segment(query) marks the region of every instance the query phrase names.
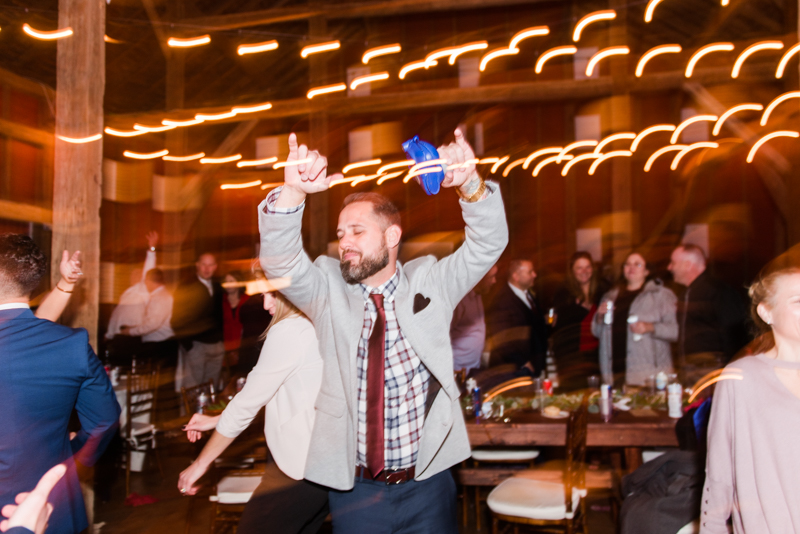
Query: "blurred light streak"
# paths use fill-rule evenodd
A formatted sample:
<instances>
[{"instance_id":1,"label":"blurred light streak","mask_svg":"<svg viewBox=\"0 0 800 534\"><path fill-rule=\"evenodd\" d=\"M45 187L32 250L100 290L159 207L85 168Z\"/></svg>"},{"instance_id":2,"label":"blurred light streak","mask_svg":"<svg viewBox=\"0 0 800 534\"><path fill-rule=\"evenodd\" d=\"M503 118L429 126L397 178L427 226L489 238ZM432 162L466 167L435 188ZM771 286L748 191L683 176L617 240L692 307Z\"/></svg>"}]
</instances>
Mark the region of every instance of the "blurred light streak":
<instances>
[{"instance_id":1,"label":"blurred light streak","mask_svg":"<svg viewBox=\"0 0 800 534\"><path fill-rule=\"evenodd\" d=\"M674 158L670 166L671 171L677 170L678 167L682 158L691 151L698 149L718 148L719 144L715 142L703 142L701 141L687 146L680 151L678 153Z\"/></svg>"},{"instance_id":2,"label":"blurred light streak","mask_svg":"<svg viewBox=\"0 0 800 534\"><path fill-rule=\"evenodd\" d=\"M240 168L246 167L267 165L276 162L278 158L276 157L268 157L270 158L265 158L257 160L242 160L237 162L237 167Z\"/></svg>"},{"instance_id":3,"label":"blurred light streak","mask_svg":"<svg viewBox=\"0 0 800 534\"><path fill-rule=\"evenodd\" d=\"M285 167L297 166L306 164L311 163L312 159L309 157L297 160L278 162L273 165L273 169L277 170L278 169Z\"/></svg>"},{"instance_id":4,"label":"blurred light streak","mask_svg":"<svg viewBox=\"0 0 800 534\"><path fill-rule=\"evenodd\" d=\"M685 72L685 77L690 78L698 61L706 55L715 52L719 52L723 51L728 52L733 51L735 47L732 43L726 42L722 42L718 43L713 43L700 48L692 55L687 65Z\"/></svg>"},{"instance_id":5,"label":"blurred light streak","mask_svg":"<svg viewBox=\"0 0 800 534\"><path fill-rule=\"evenodd\" d=\"M230 111L228 112L223 112L215 114L207 114L199 113L195 115L195 120L210 121L221 120L234 117L237 113Z\"/></svg>"},{"instance_id":6,"label":"blurred light streak","mask_svg":"<svg viewBox=\"0 0 800 534\"><path fill-rule=\"evenodd\" d=\"M631 152L635 152L643 139L647 136L653 133L662 131L667 132L673 132L676 128L676 126L669 124L662 124L660 125L656 125L646 128L639 133L633 141L630 148Z\"/></svg>"},{"instance_id":7,"label":"blurred light streak","mask_svg":"<svg viewBox=\"0 0 800 534\"><path fill-rule=\"evenodd\" d=\"M771 114L778 105L784 102L789 99L796 98L800 98L800 91L791 91L778 96L774 99L770 103L765 109L762 115L760 122L761 127L766 125Z\"/></svg>"},{"instance_id":8,"label":"blurred light streak","mask_svg":"<svg viewBox=\"0 0 800 534\"><path fill-rule=\"evenodd\" d=\"M450 171L455 170L461 168L465 169L471 165L479 164L479 160L476 158L470 159L460 164L456 164L450 165L446 168L446 171Z\"/></svg>"},{"instance_id":9,"label":"blurred light streak","mask_svg":"<svg viewBox=\"0 0 800 534\"><path fill-rule=\"evenodd\" d=\"M519 32L513 36L509 43L508 49L513 49L517 47L517 44L523 40L531 37L548 35L550 31L548 26L538 26L525 29Z\"/></svg>"},{"instance_id":10,"label":"blurred light streak","mask_svg":"<svg viewBox=\"0 0 800 534\"><path fill-rule=\"evenodd\" d=\"M424 60L413 62L407 64L402 67L398 75L400 79L404 79L406 75L410 72L414 70L423 69L421 68L427 69L432 66L436 66L438 63L435 61L428 63Z\"/></svg>"},{"instance_id":11,"label":"blurred light streak","mask_svg":"<svg viewBox=\"0 0 800 534\"><path fill-rule=\"evenodd\" d=\"M679 141L681 133L689 126L695 123L700 122L706 121L711 122L716 122L719 118L715 115L697 115L687 119L678 125L671 136L670 143L675 145Z\"/></svg>"},{"instance_id":12,"label":"blurred light streak","mask_svg":"<svg viewBox=\"0 0 800 534\"><path fill-rule=\"evenodd\" d=\"M336 41L334 41L312 45L307 46L301 49L301 53L300 54L302 58L307 58L310 54L320 53L328 51L336 50L340 48L340 43L337 39Z\"/></svg>"},{"instance_id":13,"label":"blurred light streak","mask_svg":"<svg viewBox=\"0 0 800 534\"><path fill-rule=\"evenodd\" d=\"M225 157L205 157L200 159L200 164L222 164L240 160L242 157L241 153Z\"/></svg>"},{"instance_id":14,"label":"blurred light streak","mask_svg":"<svg viewBox=\"0 0 800 534\"><path fill-rule=\"evenodd\" d=\"M285 185L283 184L285 183L282 182L278 183L270 183L264 184L259 188L262 190L279 187Z\"/></svg>"},{"instance_id":15,"label":"blurred light streak","mask_svg":"<svg viewBox=\"0 0 800 534\"><path fill-rule=\"evenodd\" d=\"M350 89L354 90L360 85L366 83L370 83L376 81L385 80L389 78L389 72L383 72L379 73L373 74L357 77L353 79L350 85Z\"/></svg>"},{"instance_id":16,"label":"blurred light streak","mask_svg":"<svg viewBox=\"0 0 800 534\"><path fill-rule=\"evenodd\" d=\"M400 161L391 163L384 165L377 170L377 174L382 174L386 171L391 169L403 167L407 167L415 164L415 160L407 160L405 161Z\"/></svg>"},{"instance_id":17,"label":"blurred light streak","mask_svg":"<svg viewBox=\"0 0 800 534\"><path fill-rule=\"evenodd\" d=\"M365 51L362 57L362 63L367 64L372 59L379 56L398 53L402 50L400 43L390 45L386 45L369 49Z\"/></svg>"},{"instance_id":18,"label":"blurred light streak","mask_svg":"<svg viewBox=\"0 0 800 534\"><path fill-rule=\"evenodd\" d=\"M572 166L585 160L594 159L602 157L598 155L590 152L575 157L571 160L562 168L561 175L566 176Z\"/></svg>"},{"instance_id":19,"label":"blurred light streak","mask_svg":"<svg viewBox=\"0 0 800 534\"><path fill-rule=\"evenodd\" d=\"M644 172L649 172L654 164L656 159L662 155L668 152L675 151L680 151L688 147L686 145L678 144L680 145L669 145L665 146L660 149L656 150L648 159L644 167Z\"/></svg>"},{"instance_id":20,"label":"blurred light streak","mask_svg":"<svg viewBox=\"0 0 800 534\"><path fill-rule=\"evenodd\" d=\"M541 54L536 63L535 68L535 73L540 74L546 61L554 57L562 55L568 55L575 54L577 50L576 46L569 45L567 46L563 46L552 48Z\"/></svg>"},{"instance_id":21,"label":"blurred light streak","mask_svg":"<svg viewBox=\"0 0 800 534\"><path fill-rule=\"evenodd\" d=\"M348 172L353 169L371 166L375 165L379 165L382 161L380 158L373 159L357 162L352 163L345 166L342 171L344 175ZM378 174L381 174L379 170Z\"/></svg>"},{"instance_id":22,"label":"blurred light streak","mask_svg":"<svg viewBox=\"0 0 800 534\"><path fill-rule=\"evenodd\" d=\"M363 175L354 177L355 179L350 183L351 187L354 187L361 183L373 180L380 177L380 174L374 174L372 175Z\"/></svg>"},{"instance_id":23,"label":"blurred light streak","mask_svg":"<svg viewBox=\"0 0 800 534\"><path fill-rule=\"evenodd\" d=\"M785 52L780 61L777 69L775 77L779 79L783 77L785 69L787 65L789 60L800 51L800 43L798 43Z\"/></svg>"},{"instance_id":24,"label":"blurred light streak","mask_svg":"<svg viewBox=\"0 0 800 534\"><path fill-rule=\"evenodd\" d=\"M262 184L262 180L256 180L250 182L233 184L235 183L221 184L220 187L221 190L234 189L243 189L258 186Z\"/></svg>"},{"instance_id":25,"label":"blurred light streak","mask_svg":"<svg viewBox=\"0 0 800 534\"><path fill-rule=\"evenodd\" d=\"M232 108L231 112L235 114L244 114L251 113L268 110L273 107L271 103L267 102L262 104L257 104L249 106L237 106Z\"/></svg>"},{"instance_id":26,"label":"blurred light streak","mask_svg":"<svg viewBox=\"0 0 800 534\"><path fill-rule=\"evenodd\" d=\"M104 42L114 44L119 44L123 43L123 41L112 38L107 35L104 35Z\"/></svg>"},{"instance_id":27,"label":"blurred light streak","mask_svg":"<svg viewBox=\"0 0 800 534\"><path fill-rule=\"evenodd\" d=\"M491 175L492 174L496 173L500 166L504 164L508 160L510 156L506 155L496 161L492 166L490 170Z\"/></svg>"},{"instance_id":28,"label":"blurred light streak","mask_svg":"<svg viewBox=\"0 0 800 534\"><path fill-rule=\"evenodd\" d=\"M347 88L346 84L336 84L325 86L315 88L308 91L307 96L308 99L312 99L316 96L320 95L334 92L345 91Z\"/></svg>"},{"instance_id":29,"label":"blurred light streak","mask_svg":"<svg viewBox=\"0 0 800 534\"><path fill-rule=\"evenodd\" d=\"M589 169L588 174L593 175L600 164L608 159L615 157L631 157L633 153L628 150L616 150L618 151L613 151L603 154L599 154L600 157L593 162Z\"/></svg>"},{"instance_id":30,"label":"blurred light streak","mask_svg":"<svg viewBox=\"0 0 800 534\"><path fill-rule=\"evenodd\" d=\"M653 13L656 6L663 0L650 0L648 3L645 11L644 20L647 23L651 22L653 17Z\"/></svg>"},{"instance_id":31,"label":"blurred light streak","mask_svg":"<svg viewBox=\"0 0 800 534\"><path fill-rule=\"evenodd\" d=\"M603 10L601 11L593 12L581 18L575 26L573 34L573 42L579 42L583 29L588 25L595 22L605 20L611 20L616 18L616 12L613 10Z\"/></svg>"},{"instance_id":32,"label":"blurred light streak","mask_svg":"<svg viewBox=\"0 0 800 534\"><path fill-rule=\"evenodd\" d=\"M662 45L654 47L647 51L641 58L637 64L635 72L636 77L641 77L643 74L644 68L649 60L658 55L669 53L678 53L682 51L681 45L676 44L670 44L666 45Z\"/></svg>"},{"instance_id":33,"label":"blurred light streak","mask_svg":"<svg viewBox=\"0 0 800 534\"><path fill-rule=\"evenodd\" d=\"M188 38L177 38L173 37L169 38L167 42L168 46L172 47L185 48L193 47L205 45L211 42L211 37L207 34L205 35L196 37Z\"/></svg>"},{"instance_id":34,"label":"blurred light streak","mask_svg":"<svg viewBox=\"0 0 800 534\"><path fill-rule=\"evenodd\" d=\"M688 399L688 404L692 404L702 391L714 384L722 380L727 380L731 379L738 380L744 380L744 377L739 368L727 368L716 370L709 373L700 380L701 384L698 388L694 390Z\"/></svg>"},{"instance_id":35,"label":"blurred light streak","mask_svg":"<svg viewBox=\"0 0 800 534\"><path fill-rule=\"evenodd\" d=\"M332 180L329 184L329 188L331 188L337 185L339 185L352 182L354 178L342 178L340 179Z\"/></svg>"},{"instance_id":36,"label":"blurred light streak","mask_svg":"<svg viewBox=\"0 0 800 534\"><path fill-rule=\"evenodd\" d=\"M558 157L557 163L560 163L564 158L564 156L573 150L578 148L589 147L594 147L599 143L594 140L581 140L572 143L563 148L559 154Z\"/></svg>"},{"instance_id":37,"label":"blurred light streak","mask_svg":"<svg viewBox=\"0 0 800 534\"><path fill-rule=\"evenodd\" d=\"M621 133L613 134L608 136L600 141L595 148L594 151L595 154L602 154L602 149L609 144L615 141L622 140L633 140L638 136L632 132L623 132Z\"/></svg>"},{"instance_id":38,"label":"blurred light streak","mask_svg":"<svg viewBox=\"0 0 800 534\"><path fill-rule=\"evenodd\" d=\"M547 147L533 152L526 158L522 166L523 169L527 170L533 160L540 156L550 154L556 154L560 153L563 147Z\"/></svg>"},{"instance_id":39,"label":"blurred light streak","mask_svg":"<svg viewBox=\"0 0 800 534\"><path fill-rule=\"evenodd\" d=\"M751 55L759 51L766 50L782 50L784 47L784 43L779 41L763 41L754 44L748 47L739 55L734 64L731 74L731 78L738 78L742 67L746 59Z\"/></svg>"},{"instance_id":40,"label":"blurred light streak","mask_svg":"<svg viewBox=\"0 0 800 534\"><path fill-rule=\"evenodd\" d=\"M128 131L124 131L115 129L110 127L103 128L105 133L113 136L122 137L132 137L144 134L148 132L138 130Z\"/></svg>"},{"instance_id":41,"label":"blurred light streak","mask_svg":"<svg viewBox=\"0 0 800 534\"><path fill-rule=\"evenodd\" d=\"M420 162L414 165L409 169L409 173L415 172L422 168L436 165L441 166L447 164L447 160L443 158L436 159ZM429 172L432 170L428 169L424 172Z\"/></svg>"},{"instance_id":42,"label":"blurred light streak","mask_svg":"<svg viewBox=\"0 0 800 534\"><path fill-rule=\"evenodd\" d=\"M587 64L586 71L586 76L591 78L595 67L602 59L614 55L625 55L630 53L630 49L626 46L617 46L615 47L609 47L599 51L592 56Z\"/></svg>"},{"instance_id":43,"label":"blurred light streak","mask_svg":"<svg viewBox=\"0 0 800 534\"><path fill-rule=\"evenodd\" d=\"M176 125L151 126L142 125L137 123L133 125L133 129L149 133L161 132L171 130L176 128Z\"/></svg>"},{"instance_id":44,"label":"blurred light streak","mask_svg":"<svg viewBox=\"0 0 800 534\"><path fill-rule=\"evenodd\" d=\"M206 121L202 119L191 119L182 121L178 121L169 119L163 119L162 124L166 126L180 127L184 127L199 124Z\"/></svg>"},{"instance_id":45,"label":"blurred light streak","mask_svg":"<svg viewBox=\"0 0 800 534\"><path fill-rule=\"evenodd\" d=\"M502 174L503 177L507 177L511 170L517 166L522 165L524 162L526 158L520 158L508 164L504 170Z\"/></svg>"},{"instance_id":46,"label":"blurred light streak","mask_svg":"<svg viewBox=\"0 0 800 534\"><path fill-rule=\"evenodd\" d=\"M425 57L425 62L431 66L435 64L435 60L445 57L449 57L448 63L451 65L455 64L455 57L466 52L476 50L482 50L488 48L488 43L485 41L480 41L457 46L448 47L433 51Z\"/></svg>"},{"instance_id":47,"label":"blurred light streak","mask_svg":"<svg viewBox=\"0 0 800 534\"><path fill-rule=\"evenodd\" d=\"M167 149L164 149L159 151L151 153L138 153L127 150L123 152L123 155L129 158L136 159L144 160L153 159L159 158L168 154L169 153Z\"/></svg>"},{"instance_id":48,"label":"blurred light streak","mask_svg":"<svg viewBox=\"0 0 800 534\"><path fill-rule=\"evenodd\" d=\"M24 23L22 28L25 33L34 38L42 40L54 40L59 39L73 35L73 30L69 27L61 29L49 31L43 31L34 29L28 23Z\"/></svg>"},{"instance_id":49,"label":"blurred light streak","mask_svg":"<svg viewBox=\"0 0 800 534\"><path fill-rule=\"evenodd\" d=\"M276 40L271 40L266 42L251 44L243 45L239 45L237 49L238 55L242 55L251 54L274 50L280 46Z\"/></svg>"},{"instance_id":50,"label":"blurred light streak","mask_svg":"<svg viewBox=\"0 0 800 534\"><path fill-rule=\"evenodd\" d=\"M498 57L510 55L515 55L519 53L519 49L515 48L511 49L505 47L499 48L485 54L481 59L479 69L482 73L490 61Z\"/></svg>"},{"instance_id":51,"label":"blurred light streak","mask_svg":"<svg viewBox=\"0 0 800 534\"><path fill-rule=\"evenodd\" d=\"M56 137L63 141L74 144L83 144L99 140L103 137L102 132L94 135L82 138L74 138L60 135L56 135Z\"/></svg>"},{"instance_id":52,"label":"blurred light streak","mask_svg":"<svg viewBox=\"0 0 800 534\"><path fill-rule=\"evenodd\" d=\"M493 164L498 162L500 158L498 157L488 157L486 158L480 159L477 164Z\"/></svg>"},{"instance_id":53,"label":"blurred light streak","mask_svg":"<svg viewBox=\"0 0 800 534\"><path fill-rule=\"evenodd\" d=\"M406 183L414 177L431 172L435 172L441 169L441 164L432 165L430 164L438 160L432 160L429 162L424 162L417 165L423 165L418 168L413 167L409 170L408 175L404 177L403 182Z\"/></svg>"},{"instance_id":54,"label":"blurred light streak","mask_svg":"<svg viewBox=\"0 0 800 534\"><path fill-rule=\"evenodd\" d=\"M800 132L785 130L780 130L765 135L754 144L748 154L746 159L747 163L752 163L753 160L757 152L763 144L773 139L780 137L796 138L800 137Z\"/></svg>"},{"instance_id":55,"label":"blurred light streak","mask_svg":"<svg viewBox=\"0 0 800 534\"><path fill-rule=\"evenodd\" d=\"M487 41L479 41L481 42L472 43L464 45L459 48L454 52L450 56L448 62L450 65L454 65L458 57L463 54L473 51L483 50L489 47Z\"/></svg>"},{"instance_id":56,"label":"blurred light streak","mask_svg":"<svg viewBox=\"0 0 800 534\"><path fill-rule=\"evenodd\" d=\"M386 181L390 179L395 178L401 175L405 171L398 171L381 176L375 184L380 185ZM382 173L377 173L380 174Z\"/></svg>"},{"instance_id":57,"label":"blurred light streak","mask_svg":"<svg viewBox=\"0 0 800 534\"><path fill-rule=\"evenodd\" d=\"M161 158L166 161L179 162L183 162L196 160L205 157L205 152L201 152L196 154L185 156L174 156L166 155Z\"/></svg>"},{"instance_id":58,"label":"blurred light streak","mask_svg":"<svg viewBox=\"0 0 800 534\"><path fill-rule=\"evenodd\" d=\"M532 173L533 178L538 176L538 175L545 166L551 163L557 163L561 161L558 155L555 155L544 159L537 164ZM573 155L566 155L561 159L568 161L573 159Z\"/></svg>"},{"instance_id":59,"label":"blurred light streak","mask_svg":"<svg viewBox=\"0 0 800 534\"><path fill-rule=\"evenodd\" d=\"M722 114L717 121L712 131L713 136L718 136L724 123L729 117L738 112L747 110L760 111L764 109L763 105L755 103L746 103L738 105L732 107Z\"/></svg>"}]
</instances>

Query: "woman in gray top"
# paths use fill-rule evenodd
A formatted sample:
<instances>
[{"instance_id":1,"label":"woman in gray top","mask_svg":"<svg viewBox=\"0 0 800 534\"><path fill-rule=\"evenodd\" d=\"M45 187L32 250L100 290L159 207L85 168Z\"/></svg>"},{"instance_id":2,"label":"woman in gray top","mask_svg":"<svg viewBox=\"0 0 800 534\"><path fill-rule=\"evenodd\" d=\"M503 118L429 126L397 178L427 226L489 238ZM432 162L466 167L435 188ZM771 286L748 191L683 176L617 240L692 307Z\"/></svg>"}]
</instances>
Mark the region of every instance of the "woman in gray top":
<instances>
[{"instance_id":1,"label":"woman in gray top","mask_svg":"<svg viewBox=\"0 0 800 534\"><path fill-rule=\"evenodd\" d=\"M670 343L678 339L678 326L676 318L676 307L677 299L674 293L656 280L648 280L649 271L644 256L634 251L627 258L623 266L623 282L603 296L597 313L592 324L592 333L600 339L599 352L600 367L604 383L621 387L623 383L629 385L644 386L647 378L660 372L671 373L673 369Z\"/></svg>"},{"instance_id":2,"label":"woman in gray top","mask_svg":"<svg viewBox=\"0 0 800 534\"><path fill-rule=\"evenodd\" d=\"M762 276L750 288L752 318L763 333L752 345L754 355L735 360L724 369L715 387L708 433L708 452L700 522L702 534L728 533L726 523L730 517L735 534L771 534L800 532L800 455L797 448L800 437L800 267L796 264L781 266Z\"/></svg>"}]
</instances>

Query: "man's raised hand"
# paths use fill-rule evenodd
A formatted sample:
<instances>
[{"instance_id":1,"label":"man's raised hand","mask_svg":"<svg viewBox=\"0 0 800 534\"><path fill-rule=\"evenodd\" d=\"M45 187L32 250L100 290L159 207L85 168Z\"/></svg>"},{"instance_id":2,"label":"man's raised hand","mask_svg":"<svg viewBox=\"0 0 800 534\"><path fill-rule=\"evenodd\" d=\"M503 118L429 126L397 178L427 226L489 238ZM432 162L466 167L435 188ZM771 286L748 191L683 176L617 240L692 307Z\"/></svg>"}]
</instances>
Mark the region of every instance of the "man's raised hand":
<instances>
[{"instance_id":1,"label":"man's raised hand","mask_svg":"<svg viewBox=\"0 0 800 534\"><path fill-rule=\"evenodd\" d=\"M439 155L443 158L447 160L447 167L457 166L446 172L442 187L461 187L463 189L471 185L473 181L479 185L480 179L477 173L474 161L475 157L474 151L467 142L463 134L460 129L455 129L455 142L442 146L438 148Z\"/></svg>"},{"instance_id":2,"label":"man's raised hand","mask_svg":"<svg viewBox=\"0 0 800 534\"><path fill-rule=\"evenodd\" d=\"M309 150L306 145L298 145L296 135L292 132L289 136L289 155L287 159L287 164L284 168L284 186L276 203L276 207L291 207L296 206L303 202L306 195L326 190L329 188L331 180L342 175L327 176L327 159L314 150Z\"/></svg>"}]
</instances>

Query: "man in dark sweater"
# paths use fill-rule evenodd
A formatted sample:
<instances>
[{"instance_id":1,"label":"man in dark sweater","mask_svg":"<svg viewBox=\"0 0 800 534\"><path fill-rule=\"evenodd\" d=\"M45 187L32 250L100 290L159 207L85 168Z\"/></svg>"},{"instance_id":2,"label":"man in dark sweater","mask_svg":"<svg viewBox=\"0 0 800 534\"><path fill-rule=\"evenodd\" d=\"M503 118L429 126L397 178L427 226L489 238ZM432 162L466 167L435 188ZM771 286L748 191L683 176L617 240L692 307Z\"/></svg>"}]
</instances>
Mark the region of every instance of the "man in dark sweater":
<instances>
[{"instance_id":1,"label":"man in dark sweater","mask_svg":"<svg viewBox=\"0 0 800 534\"><path fill-rule=\"evenodd\" d=\"M707 270L705 254L699 246L684 243L673 251L669 268L676 283L684 287L678 302L678 319L680 330L678 345L678 363L683 379L687 384L695 382L707 373L724 366L748 341L746 325L747 311L745 304L733 288L712 276Z\"/></svg>"}]
</instances>

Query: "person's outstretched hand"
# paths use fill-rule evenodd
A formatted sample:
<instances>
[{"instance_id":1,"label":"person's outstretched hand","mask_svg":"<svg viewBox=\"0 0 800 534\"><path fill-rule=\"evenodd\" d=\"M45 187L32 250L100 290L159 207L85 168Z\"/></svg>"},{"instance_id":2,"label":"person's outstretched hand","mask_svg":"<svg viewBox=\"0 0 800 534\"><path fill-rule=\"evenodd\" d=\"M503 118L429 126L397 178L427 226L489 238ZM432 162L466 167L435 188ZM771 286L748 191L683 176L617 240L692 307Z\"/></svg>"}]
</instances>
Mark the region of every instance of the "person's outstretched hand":
<instances>
[{"instance_id":1,"label":"person's outstretched hand","mask_svg":"<svg viewBox=\"0 0 800 534\"><path fill-rule=\"evenodd\" d=\"M187 432L187 437L191 442L195 442L202 436L202 432L212 430L215 428L221 416L211 416L200 414L194 414L188 423L182 429Z\"/></svg>"},{"instance_id":2,"label":"person's outstretched hand","mask_svg":"<svg viewBox=\"0 0 800 534\"><path fill-rule=\"evenodd\" d=\"M302 203L306 195L327 190L332 179L341 178L341 174L327 176L327 159L315 150L309 150L306 145L298 145L296 135L291 133L288 140L289 148L288 164L284 168L284 185L275 207L293 207Z\"/></svg>"},{"instance_id":3,"label":"person's outstretched hand","mask_svg":"<svg viewBox=\"0 0 800 534\"><path fill-rule=\"evenodd\" d=\"M32 531L36 534L44 534L48 521L53 509L52 505L47 502L48 496L53 488L66 472L66 465L58 464L44 474L33 491L18 494L15 499L16 504L3 506L1 513L6 519L0 522L0 531L5 532L14 527L23 527Z\"/></svg>"},{"instance_id":4,"label":"person's outstretched hand","mask_svg":"<svg viewBox=\"0 0 800 534\"><path fill-rule=\"evenodd\" d=\"M476 170L475 161L475 155L473 150L466 140L460 129L455 129L455 142L439 147L438 150L440 157L447 160L447 167L456 167L445 172L445 178L441 185L443 187L460 187L464 189L475 181L477 185L480 180ZM468 190L463 192L469 194Z\"/></svg>"},{"instance_id":5,"label":"person's outstretched hand","mask_svg":"<svg viewBox=\"0 0 800 534\"><path fill-rule=\"evenodd\" d=\"M82 274L80 258L80 251L77 251L70 256L69 251L63 250L62 257L59 268L61 277L66 283L75 284L79 279Z\"/></svg>"},{"instance_id":6,"label":"person's outstretched hand","mask_svg":"<svg viewBox=\"0 0 800 534\"><path fill-rule=\"evenodd\" d=\"M146 237L147 241L150 248L155 248L158 242L158 237L159 239L158 233L154 231L152 231L148 233L147 232Z\"/></svg>"}]
</instances>

